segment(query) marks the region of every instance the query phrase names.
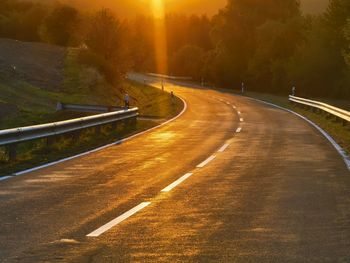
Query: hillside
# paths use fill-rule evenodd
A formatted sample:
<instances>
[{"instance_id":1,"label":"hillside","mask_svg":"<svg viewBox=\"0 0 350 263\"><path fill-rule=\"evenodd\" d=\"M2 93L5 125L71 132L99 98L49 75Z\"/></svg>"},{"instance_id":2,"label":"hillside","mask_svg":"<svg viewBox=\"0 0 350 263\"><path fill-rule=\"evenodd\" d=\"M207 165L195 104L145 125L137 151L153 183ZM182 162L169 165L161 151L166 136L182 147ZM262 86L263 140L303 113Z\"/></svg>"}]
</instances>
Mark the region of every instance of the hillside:
<instances>
[{"instance_id":1,"label":"hillside","mask_svg":"<svg viewBox=\"0 0 350 263\"><path fill-rule=\"evenodd\" d=\"M130 95L132 105L140 107L141 114L165 117L172 113L170 98L155 88L144 88L133 83L122 81L116 86L109 84L101 74L94 68L81 65L78 58L79 50L70 48L66 49L56 46L39 43L28 43L0 38L0 129L37 124L45 122L62 120L79 116L75 113L63 112L56 112L56 102L90 104L113 105L122 105L122 98L126 92Z\"/></svg>"}]
</instances>

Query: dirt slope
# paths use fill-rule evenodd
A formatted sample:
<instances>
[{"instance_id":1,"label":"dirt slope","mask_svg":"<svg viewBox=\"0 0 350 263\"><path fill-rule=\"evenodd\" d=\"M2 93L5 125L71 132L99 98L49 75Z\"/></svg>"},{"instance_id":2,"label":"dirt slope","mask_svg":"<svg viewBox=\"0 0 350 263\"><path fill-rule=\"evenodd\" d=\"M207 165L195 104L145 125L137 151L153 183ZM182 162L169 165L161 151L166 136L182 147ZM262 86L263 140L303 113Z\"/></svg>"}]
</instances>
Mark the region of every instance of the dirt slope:
<instances>
[{"instance_id":1,"label":"dirt slope","mask_svg":"<svg viewBox=\"0 0 350 263\"><path fill-rule=\"evenodd\" d=\"M10 79L14 79L24 81L34 86L51 90L58 90L63 80L63 73L64 61L66 54L65 48L39 43L20 42L15 40L5 39L0 39L0 76Z\"/></svg>"}]
</instances>

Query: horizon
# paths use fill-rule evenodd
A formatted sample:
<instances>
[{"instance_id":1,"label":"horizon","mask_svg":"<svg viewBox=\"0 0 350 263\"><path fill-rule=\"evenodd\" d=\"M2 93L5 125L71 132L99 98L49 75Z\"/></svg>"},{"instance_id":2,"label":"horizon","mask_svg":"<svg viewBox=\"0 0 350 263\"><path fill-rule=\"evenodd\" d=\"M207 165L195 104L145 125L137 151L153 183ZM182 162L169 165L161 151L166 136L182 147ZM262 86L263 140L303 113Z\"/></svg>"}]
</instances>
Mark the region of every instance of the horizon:
<instances>
[{"instance_id":1,"label":"horizon","mask_svg":"<svg viewBox=\"0 0 350 263\"><path fill-rule=\"evenodd\" d=\"M152 1L148 0L139 0L135 1L123 0L116 1L110 0L90 1L89 3L83 0L60 0L59 2L73 5L90 11L102 8L109 8L119 16L123 18L128 18L140 15L148 15L152 14ZM183 13L187 15L197 14L198 15L206 15L210 17L218 13L219 10L225 7L227 0L220 0L216 1L208 0L190 0L184 1L164 0L164 8L166 14L173 13ZM328 0L301 0L301 9L308 14L316 14L322 12L326 7L328 3ZM34 0L38 2L47 3L47 0ZM51 0L52 3L57 2L56 0Z\"/></svg>"}]
</instances>

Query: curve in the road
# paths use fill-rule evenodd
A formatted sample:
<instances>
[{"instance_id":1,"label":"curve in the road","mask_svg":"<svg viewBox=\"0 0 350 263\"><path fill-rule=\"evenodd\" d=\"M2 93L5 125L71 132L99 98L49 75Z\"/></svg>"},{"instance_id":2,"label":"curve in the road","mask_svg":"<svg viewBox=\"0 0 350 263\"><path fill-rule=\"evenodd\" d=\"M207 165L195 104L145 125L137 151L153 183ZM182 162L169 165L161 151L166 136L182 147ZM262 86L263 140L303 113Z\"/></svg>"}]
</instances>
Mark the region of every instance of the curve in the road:
<instances>
[{"instance_id":1,"label":"curve in the road","mask_svg":"<svg viewBox=\"0 0 350 263\"><path fill-rule=\"evenodd\" d=\"M170 83L165 86L188 101L187 110L180 118L157 129L115 146L0 183L0 261L9 262L148 262L152 261L173 262L259 262L350 261L350 180L349 173L338 154L319 132L298 117L270 106L217 91ZM160 86L156 79L149 79L150 83Z\"/></svg>"},{"instance_id":2,"label":"curve in the road","mask_svg":"<svg viewBox=\"0 0 350 263\"><path fill-rule=\"evenodd\" d=\"M61 163L81 157L107 148L124 142L128 140L130 140L138 136L142 135L151 131L159 128L173 121L182 116L185 112L187 108L187 104L185 100L181 97L177 96L182 102L184 106L183 107L182 111L174 117L155 126L141 132L139 132L123 139L102 146L82 153L72 156L65 158L52 162L32 168L17 172L7 176L0 177L0 181L4 181L13 178L13 177L22 175L26 174L42 169Z\"/></svg>"}]
</instances>

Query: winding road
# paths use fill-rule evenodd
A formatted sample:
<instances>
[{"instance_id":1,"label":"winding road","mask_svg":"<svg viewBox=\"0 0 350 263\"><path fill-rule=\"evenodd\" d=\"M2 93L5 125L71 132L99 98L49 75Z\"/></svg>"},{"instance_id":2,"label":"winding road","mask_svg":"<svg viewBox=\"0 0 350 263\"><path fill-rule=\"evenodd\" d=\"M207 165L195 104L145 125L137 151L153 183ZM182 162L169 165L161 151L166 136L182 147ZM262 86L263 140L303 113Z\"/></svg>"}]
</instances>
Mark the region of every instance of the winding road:
<instances>
[{"instance_id":1,"label":"winding road","mask_svg":"<svg viewBox=\"0 0 350 263\"><path fill-rule=\"evenodd\" d=\"M165 90L173 91L187 102L187 108L180 117L165 125L124 142L90 154L0 182L0 262L350 262L350 175L343 161L331 144L315 129L303 120L289 113L255 101L226 93L184 84L166 83ZM132 78L160 87L160 82L154 78L134 74Z\"/></svg>"}]
</instances>

